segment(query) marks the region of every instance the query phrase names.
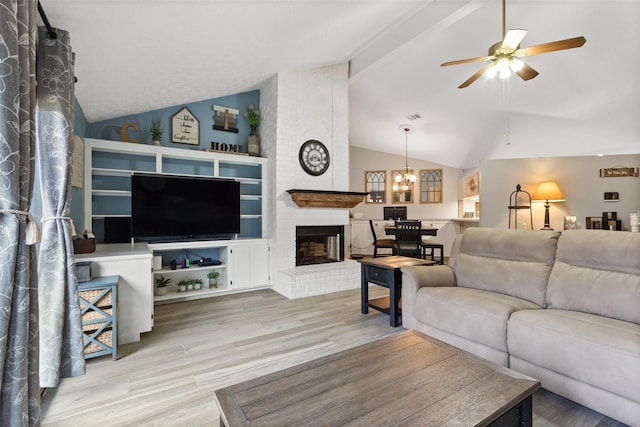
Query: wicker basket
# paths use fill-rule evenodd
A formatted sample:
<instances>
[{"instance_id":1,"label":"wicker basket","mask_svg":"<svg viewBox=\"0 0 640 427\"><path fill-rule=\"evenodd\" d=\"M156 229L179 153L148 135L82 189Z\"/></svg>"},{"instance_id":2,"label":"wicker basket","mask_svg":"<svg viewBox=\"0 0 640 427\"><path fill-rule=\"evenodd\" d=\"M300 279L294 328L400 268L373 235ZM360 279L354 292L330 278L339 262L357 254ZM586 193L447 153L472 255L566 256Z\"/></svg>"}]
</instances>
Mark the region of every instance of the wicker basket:
<instances>
[{"instance_id":1,"label":"wicker basket","mask_svg":"<svg viewBox=\"0 0 640 427\"><path fill-rule=\"evenodd\" d=\"M112 348L112 330L105 330L96 337L95 339L109 348ZM85 340L84 354L89 354L98 352L106 350L106 348L99 345L92 341Z\"/></svg>"},{"instance_id":2,"label":"wicker basket","mask_svg":"<svg viewBox=\"0 0 640 427\"><path fill-rule=\"evenodd\" d=\"M78 238L73 240L73 248L74 254L94 253L96 247L96 243L95 238L85 239Z\"/></svg>"},{"instance_id":3,"label":"wicker basket","mask_svg":"<svg viewBox=\"0 0 640 427\"><path fill-rule=\"evenodd\" d=\"M97 289L95 290L79 291L78 294L81 299L80 304L81 309L84 309L85 306L84 301L90 302L96 307L100 307L100 308L112 306L112 292L108 292L98 301L94 301L105 289Z\"/></svg>"},{"instance_id":4,"label":"wicker basket","mask_svg":"<svg viewBox=\"0 0 640 427\"><path fill-rule=\"evenodd\" d=\"M101 313L97 311L88 311L82 315L82 322L88 322L94 320L102 320L106 317ZM94 324L89 324L83 325L83 331L85 331L93 329L97 329L95 322ZM112 315L112 308L105 309L101 309L110 316Z\"/></svg>"}]
</instances>

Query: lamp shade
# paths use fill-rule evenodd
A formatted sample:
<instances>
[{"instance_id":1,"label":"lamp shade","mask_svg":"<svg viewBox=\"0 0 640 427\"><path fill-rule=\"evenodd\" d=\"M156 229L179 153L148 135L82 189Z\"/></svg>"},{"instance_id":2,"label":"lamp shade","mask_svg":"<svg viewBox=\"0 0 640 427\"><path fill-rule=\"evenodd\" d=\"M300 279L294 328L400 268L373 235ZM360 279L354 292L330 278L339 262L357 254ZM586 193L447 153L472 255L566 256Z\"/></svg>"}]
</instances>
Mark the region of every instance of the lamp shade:
<instances>
[{"instance_id":1,"label":"lamp shade","mask_svg":"<svg viewBox=\"0 0 640 427\"><path fill-rule=\"evenodd\" d=\"M555 182L544 182L539 185L537 190L532 200L540 201L557 202L561 202L565 200L563 195L558 186Z\"/></svg>"}]
</instances>

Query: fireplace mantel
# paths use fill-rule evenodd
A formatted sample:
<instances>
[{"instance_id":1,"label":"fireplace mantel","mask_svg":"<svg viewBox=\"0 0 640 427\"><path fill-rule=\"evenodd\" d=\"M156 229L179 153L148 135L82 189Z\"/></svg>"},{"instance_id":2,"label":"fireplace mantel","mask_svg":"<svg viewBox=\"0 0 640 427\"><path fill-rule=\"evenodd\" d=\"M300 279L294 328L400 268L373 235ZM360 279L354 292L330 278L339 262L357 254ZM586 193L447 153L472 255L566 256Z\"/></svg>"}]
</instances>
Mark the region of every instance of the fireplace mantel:
<instances>
[{"instance_id":1,"label":"fireplace mantel","mask_svg":"<svg viewBox=\"0 0 640 427\"><path fill-rule=\"evenodd\" d=\"M287 191L291 196L292 201L299 207L306 208L352 208L362 202L368 193L364 192L327 191L325 190L310 190L292 189Z\"/></svg>"}]
</instances>

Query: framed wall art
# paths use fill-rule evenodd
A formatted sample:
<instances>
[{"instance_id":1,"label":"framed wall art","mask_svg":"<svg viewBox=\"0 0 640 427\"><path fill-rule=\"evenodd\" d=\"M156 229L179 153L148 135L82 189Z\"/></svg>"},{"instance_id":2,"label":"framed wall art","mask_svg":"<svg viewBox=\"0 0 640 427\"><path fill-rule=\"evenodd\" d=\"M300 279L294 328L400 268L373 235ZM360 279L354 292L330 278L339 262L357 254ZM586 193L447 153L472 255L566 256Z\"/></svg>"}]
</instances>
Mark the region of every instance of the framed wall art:
<instances>
[{"instance_id":1,"label":"framed wall art","mask_svg":"<svg viewBox=\"0 0 640 427\"><path fill-rule=\"evenodd\" d=\"M575 216L565 216L564 219L564 230L576 229L576 225L577 217Z\"/></svg>"},{"instance_id":2,"label":"framed wall art","mask_svg":"<svg viewBox=\"0 0 640 427\"><path fill-rule=\"evenodd\" d=\"M602 229L603 218L601 217L586 217L586 228L589 229L598 229L598 230Z\"/></svg>"},{"instance_id":3,"label":"framed wall art","mask_svg":"<svg viewBox=\"0 0 640 427\"><path fill-rule=\"evenodd\" d=\"M171 141L174 143L178 143L195 145L199 145L199 121L191 111L186 107L184 107L171 117Z\"/></svg>"},{"instance_id":4,"label":"framed wall art","mask_svg":"<svg viewBox=\"0 0 640 427\"><path fill-rule=\"evenodd\" d=\"M604 168L600 169L600 177L637 177L640 175L639 168L627 167L614 167L610 168Z\"/></svg>"},{"instance_id":5,"label":"framed wall art","mask_svg":"<svg viewBox=\"0 0 640 427\"><path fill-rule=\"evenodd\" d=\"M238 133L238 122L239 110L233 108L217 105L212 106L214 113L213 117L214 121L213 129L215 130L236 133Z\"/></svg>"},{"instance_id":6,"label":"framed wall art","mask_svg":"<svg viewBox=\"0 0 640 427\"><path fill-rule=\"evenodd\" d=\"M475 173L466 177L465 178L465 197L474 196L479 195L479 173Z\"/></svg>"},{"instance_id":7,"label":"framed wall art","mask_svg":"<svg viewBox=\"0 0 640 427\"><path fill-rule=\"evenodd\" d=\"M604 192L603 199L606 202L618 202L619 200L619 192Z\"/></svg>"}]
</instances>

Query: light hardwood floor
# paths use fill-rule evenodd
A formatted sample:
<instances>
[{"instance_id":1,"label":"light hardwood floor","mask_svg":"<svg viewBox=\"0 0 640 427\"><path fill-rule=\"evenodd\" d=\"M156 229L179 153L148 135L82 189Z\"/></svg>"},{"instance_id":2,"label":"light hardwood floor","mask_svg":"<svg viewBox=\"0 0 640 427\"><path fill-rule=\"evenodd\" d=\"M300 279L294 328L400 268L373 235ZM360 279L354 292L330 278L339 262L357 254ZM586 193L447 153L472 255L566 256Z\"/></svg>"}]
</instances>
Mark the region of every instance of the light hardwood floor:
<instances>
[{"instance_id":1,"label":"light hardwood floor","mask_svg":"<svg viewBox=\"0 0 640 427\"><path fill-rule=\"evenodd\" d=\"M43 398L43 426L86 426L91 425L114 426L218 426L219 415L212 395L216 389L352 347L405 330L390 327L388 316L371 310L368 315L360 314L359 289L291 301L270 290L257 291L194 301L156 306L154 331L144 335L139 343L120 346L118 360L114 362L109 356L87 361L87 375L63 380L57 389L48 391ZM548 426L621 427L619 423L541 389L534 396L534 426Z\"/></svg>"}]
</instances>

